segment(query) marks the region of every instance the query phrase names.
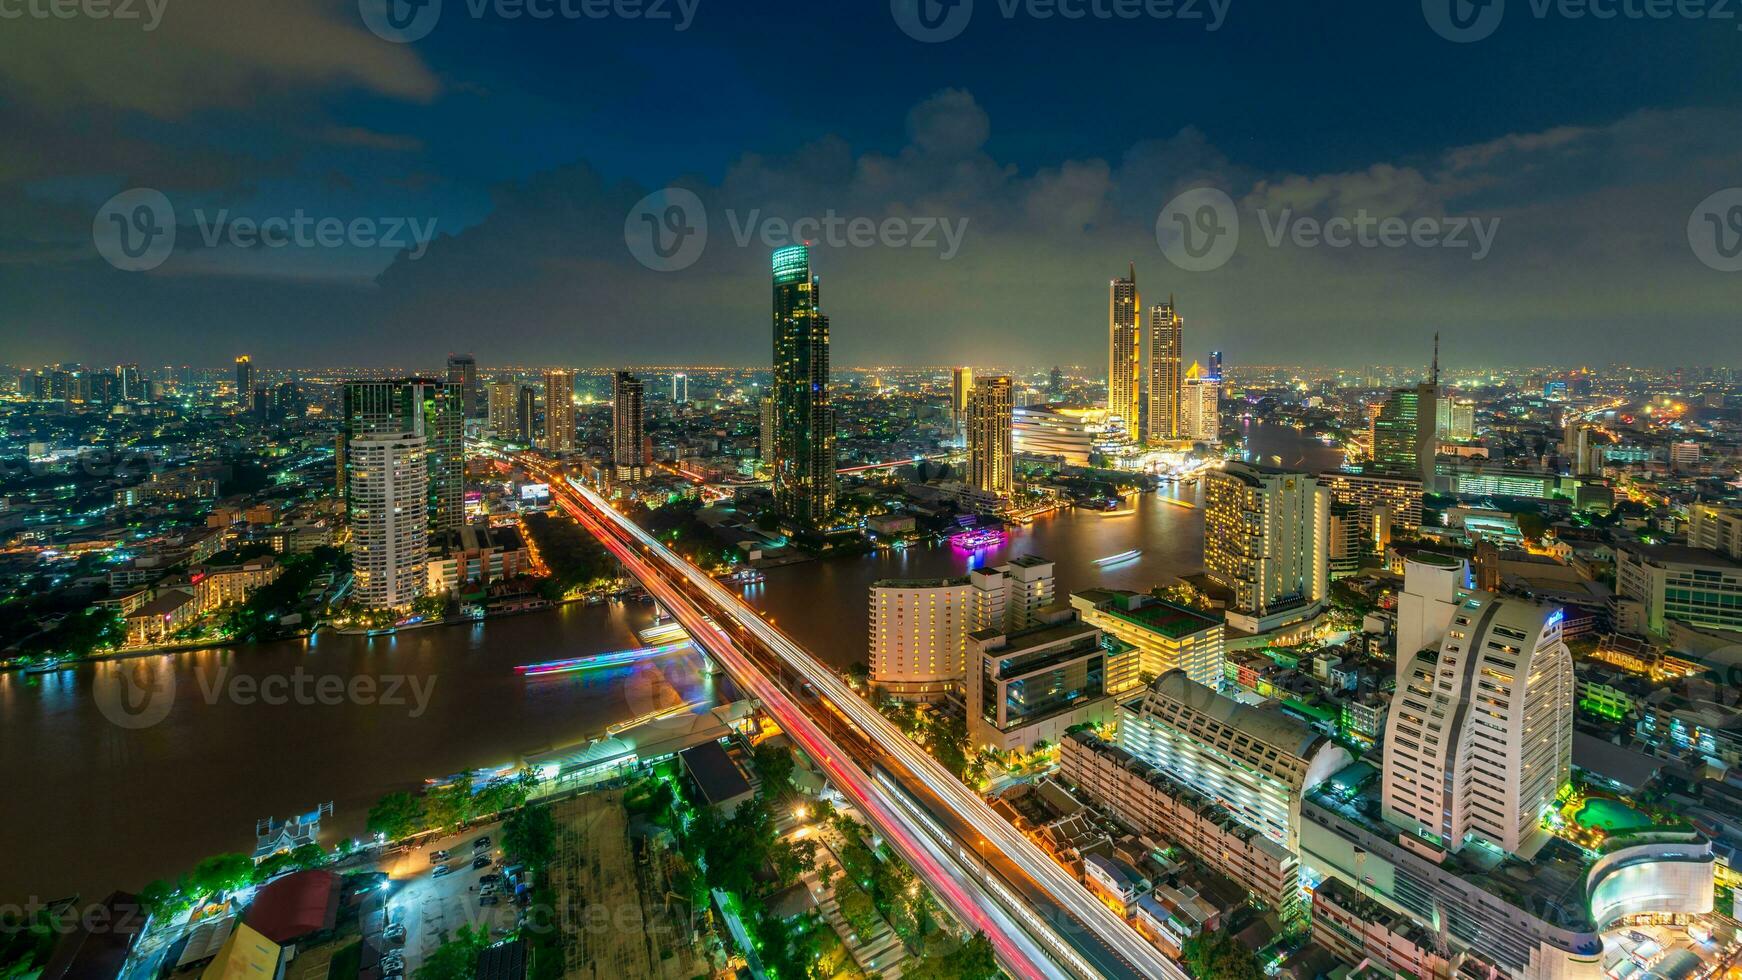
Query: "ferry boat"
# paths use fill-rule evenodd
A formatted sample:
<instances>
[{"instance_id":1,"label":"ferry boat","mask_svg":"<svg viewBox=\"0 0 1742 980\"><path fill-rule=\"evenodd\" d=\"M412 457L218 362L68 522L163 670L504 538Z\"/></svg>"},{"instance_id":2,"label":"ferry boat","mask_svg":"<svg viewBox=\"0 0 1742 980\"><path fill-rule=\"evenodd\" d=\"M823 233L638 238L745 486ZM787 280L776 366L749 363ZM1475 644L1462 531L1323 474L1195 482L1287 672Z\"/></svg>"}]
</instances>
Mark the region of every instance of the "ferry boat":
<instances>
[{"instance_id":1,"label":"ferry boat","mask_svg":"<svg viewBox=\"0 0 1742 980\"><path fill-rule=\"evenodd\" d=\"M1009 538L1007 532L1001 528L982 528L958 532L950 536L949 540L954 547L968 551L976 551L1005 544Z\"/></svg>"},{"instance_id":2,"label":"ferry boat","mask_svg":"<svg viewBox=\"0 0 1742 980\"><path fill-rule=\"evenodd\" d=\"M40 675L58 672L68 666L62 660L57 658L31 664L25 667L23 672L27 675Z\"/></svg>"},{"instance_id":3,"label":"ferry boat","mask_svg":"<svg viewBox=\"0 0 1742 980\"><path fill-rule=\"evenodd\" d=\"M1119 564L1139 558L1142 553L1139 548L1126 551L1094 560L1094 564L1104 568Z\"/></svg>"}]
</instances>

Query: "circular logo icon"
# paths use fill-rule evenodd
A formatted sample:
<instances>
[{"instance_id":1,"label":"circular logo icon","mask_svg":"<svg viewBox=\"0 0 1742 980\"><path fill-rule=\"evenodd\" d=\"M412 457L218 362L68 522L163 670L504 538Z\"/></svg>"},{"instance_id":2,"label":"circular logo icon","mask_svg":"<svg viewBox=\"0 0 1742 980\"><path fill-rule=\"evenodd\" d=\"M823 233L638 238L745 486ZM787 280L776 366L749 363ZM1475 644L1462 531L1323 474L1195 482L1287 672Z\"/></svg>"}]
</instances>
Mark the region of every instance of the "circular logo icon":
<instances>
[{"instance_id":1,"label":"circular logo icon","mask_svg":"<svg viewBox=\"0 0 1742 980\"><path fill-rule=\"evenodd\" d=\"M156 725L167 716L174 702L176 684L172 665L152 658L139 658L124 662L99 666L93 689L93 697L101 714L114 725L127 729L142 729Z\"/></svg>"},{"instance_id":2,"label":"circular logo icon","mask_svg":"<svg viewBox=\"0 0 1742 980\"><path fill-rule=\"evenodd\" d=\"M1470 43L1487 38L1497 30L1504 16L1505 0L1421 0L1424 17L1432 29L1443 38L1454 43Z\"/></svg>"},{"instance_id":3,"label":"circular logo icon","mask_svg":"<svg viewBox=\"0 0 1742 980\"><path fill-rule=\"evenodd\" d=\"M706 210L700 198L688 189L667 187L645 196L632 207L625 221L624 238L629 251L643 266L658 272L671 272L687 268L699 259L706 245L708 227Z\"/></svg>"},{"instance_id":4,"label":"circular logo icon","mask_svg":"<svg viewBox=\"0 0 1742 980\"><path fill-rule=\"evenodd\" d=\"M441 15L442 0L358 0L360 13L369 30L386 41L402 44L415 42L427 36L434 28Z\"/></svg>"},{"instance_id":5,"label":"circular logo icon","mask_svg":"<svg viewBox=\"0 0 1742 980\"><path fill-rule=\"evenodd\" d=\"M115 195L100 207L94 219L92 228L93 240L99 254L115 268L130 272L151 270L162 264L173 251L176 235L175 211L166 196L155 189L136 188Z\"/></svg>"},{"instance_id":6,"label":"circular logo icon","mask_svg":"<svg viewBox=\"0 0 1742 980\"><path fill-rule=\"evenodd\" d=\"M974 0L890 0L892 17L903 32L921 43L937 43L950 40L961 34L972 17Z\"/></svg>"},{"instance_id":7,"label":"circular logo icon","mask_svg":"<svg viewBox=\"0 0 1742 980\"><path fill-rule=\"evenodd\" d=\"M1733 187L1714 193L1701 202L1690 215L1687 226L1688 241L1695 255L1707 266L1721 272L1742 272L1742 187Z\"/></svg>"},{"instance_id":8,"label":"circular logo icon","mask_svg":"<svg viewBox=\"0 0 1742 980\"><path fill-rule=\"evenodd\" d=\"M1237 210L1230 196L1218 188L1204 187L1185 191L1168 202L1159 213L1155 225L1156 240L1165 257L1176 266L1186 271L1197 272L1211 271L1225 264L1235 252L1239 238L1239 218Z\"/></svg>"}]
</instances>

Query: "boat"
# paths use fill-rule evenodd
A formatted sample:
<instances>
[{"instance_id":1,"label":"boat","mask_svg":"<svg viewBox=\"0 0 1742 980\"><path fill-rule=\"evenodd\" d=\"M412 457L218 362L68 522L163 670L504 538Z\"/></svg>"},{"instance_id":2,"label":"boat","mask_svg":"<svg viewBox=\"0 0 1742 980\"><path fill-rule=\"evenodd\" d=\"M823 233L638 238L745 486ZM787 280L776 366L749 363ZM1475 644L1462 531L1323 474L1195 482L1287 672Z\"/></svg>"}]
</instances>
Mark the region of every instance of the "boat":
<instances>
[{"instance_id":1,"label":"boat","mask_svg":"<svg viewBox=\"0 0 1742 980\"><path fill-rule=\"evenodd\" d=\"M1001 528L982 528L963 531L951 535L949 539L952 545L960 550L973 551L1004 545L1008 539L1008 533Z\"/></svg>"},{"instance_id":2,"label":"boat","mask_svg":"<svg viewBox=\"0 0 1742 980\"><path fill-rule=\"evenodd\" d=\"M56 672L69 666L57 658L31 664L24 668L24 674L29 675L42 675Z\"/></svg>"},{"instance_id":3,"label":"boat","mask_svg":"<svg viewBox=\"0 0 1742 980\"><path fill-rule=\"evenodd\" d=\"M1142 553L1138 548L1094 560L1094 564L1104 568L1137 559Z\"/></svg>"}]
</instances>

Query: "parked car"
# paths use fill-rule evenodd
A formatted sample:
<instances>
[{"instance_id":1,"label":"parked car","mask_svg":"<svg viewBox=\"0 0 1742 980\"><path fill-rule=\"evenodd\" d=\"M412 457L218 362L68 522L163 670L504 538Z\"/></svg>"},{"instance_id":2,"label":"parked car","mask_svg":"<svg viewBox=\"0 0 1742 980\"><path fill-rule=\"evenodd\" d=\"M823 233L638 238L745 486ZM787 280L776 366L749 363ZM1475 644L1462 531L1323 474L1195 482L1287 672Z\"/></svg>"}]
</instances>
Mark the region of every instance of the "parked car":
<instances>
[{"instance_id":1,"label":"parked car","mask_svg":"<svg viewBox=\"0 0 1742 980\"><path fill-rule=\"evenodd\" d=\"M473 869L478 869L488 867L493 863L492 858L487 855L481 855L473 859L472 866Z\"/></svg>"},{"instance_id":2,"label":"parked car","mask_svg":"<svg viewBox=\"0 0 1742 980\"><path fill-rule=\"evenodd\" d=\"M450 856L449 851L444 849L435 851L430 853L429 859L432 864L440 863L447 860Z\"/></svg>"},{"instance_id":3,"label":"parked car","mask_svg":"<svg viewBox=\"0 0 1742 980\"><path fill-rule=\"evenodd\" d=\"M472 841L471 845L474 851L482 849L491 846L492 840L490 836L486 835Z\"/></svg>"},{"instance_id":4,"label":"parked car","mask_svg":"<svg viewBox=\"0 0 1742 980\"><path fill-rule=\"evenodd\" d=\"M450 873L454 870L452 865L444 864L436 867L433 873L433 877L442 877Z\"/></svg>"},{"instance_id":5,"label":"parked car","mask_svg":"<svg viewBox=\"0 0 1742 980\"><path fill-rule=\"evenodd\" d=\"M384 933L384 939L388 942L396 945L405 943L407 936L407 932L405 926L401 924L394 924L387 929Z\"/></svg>"},{"instance_id":6,"label":"parked car","mask_svg":"<svg viewBox=\"0 0 1742 980\"><path fill-rule=\"evenodd\" d=\"M487 885L499 885L502 881L502 874L495 872L490 872L480 877L480 884Z\"/></svg>"}]
</instances>

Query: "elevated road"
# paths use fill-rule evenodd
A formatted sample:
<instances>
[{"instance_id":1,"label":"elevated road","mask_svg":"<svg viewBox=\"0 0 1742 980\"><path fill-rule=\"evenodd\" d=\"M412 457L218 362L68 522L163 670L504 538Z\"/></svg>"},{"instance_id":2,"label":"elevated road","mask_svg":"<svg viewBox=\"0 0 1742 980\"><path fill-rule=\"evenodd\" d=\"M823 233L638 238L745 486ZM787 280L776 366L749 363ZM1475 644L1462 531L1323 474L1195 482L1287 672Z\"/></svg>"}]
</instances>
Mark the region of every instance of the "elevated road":
<instances>
[{"instance_id":1,"label":"elevated road","mask_svg":"<svg viewBox=\"0 0 1742 980\"><path fill-rule=\"evenodd\" d=\"M917 869L930 885L934 876L946 878L935 854L924 854L926 842L941 848L936 832L948 823L958 858L971 849L981 853L984 866L1014 869L1023 899L981 900L1025 924L1015 932L1041 942L1048 958L1077 974L1188 980L1183 968L1155 948L1055 862L848 687L840 677L767 622L736 595L646 533L591 489L568 479L548 463L529 454L521 460L544 474L561 504L606 543L638 579L680 619L710 616L741 641L734 645L721 630L684 624L696 636L708 636L710 652L763 703L785 727L791 720L837 769L845 768L843 792L864 794L877 817L903 829L902 855L921 854ZM927 827L913 824L916 809L902 804L855 765L842 766L841 750L768 674L737 647L758 648L845 727L885 755L888 774L917 799L937 802L939 821ZM1018 942L976 924L992 938L1000 956L1022 961ZM955 902L944 892L939 893L955 911Z\"/></svg>"}]
</instances>

